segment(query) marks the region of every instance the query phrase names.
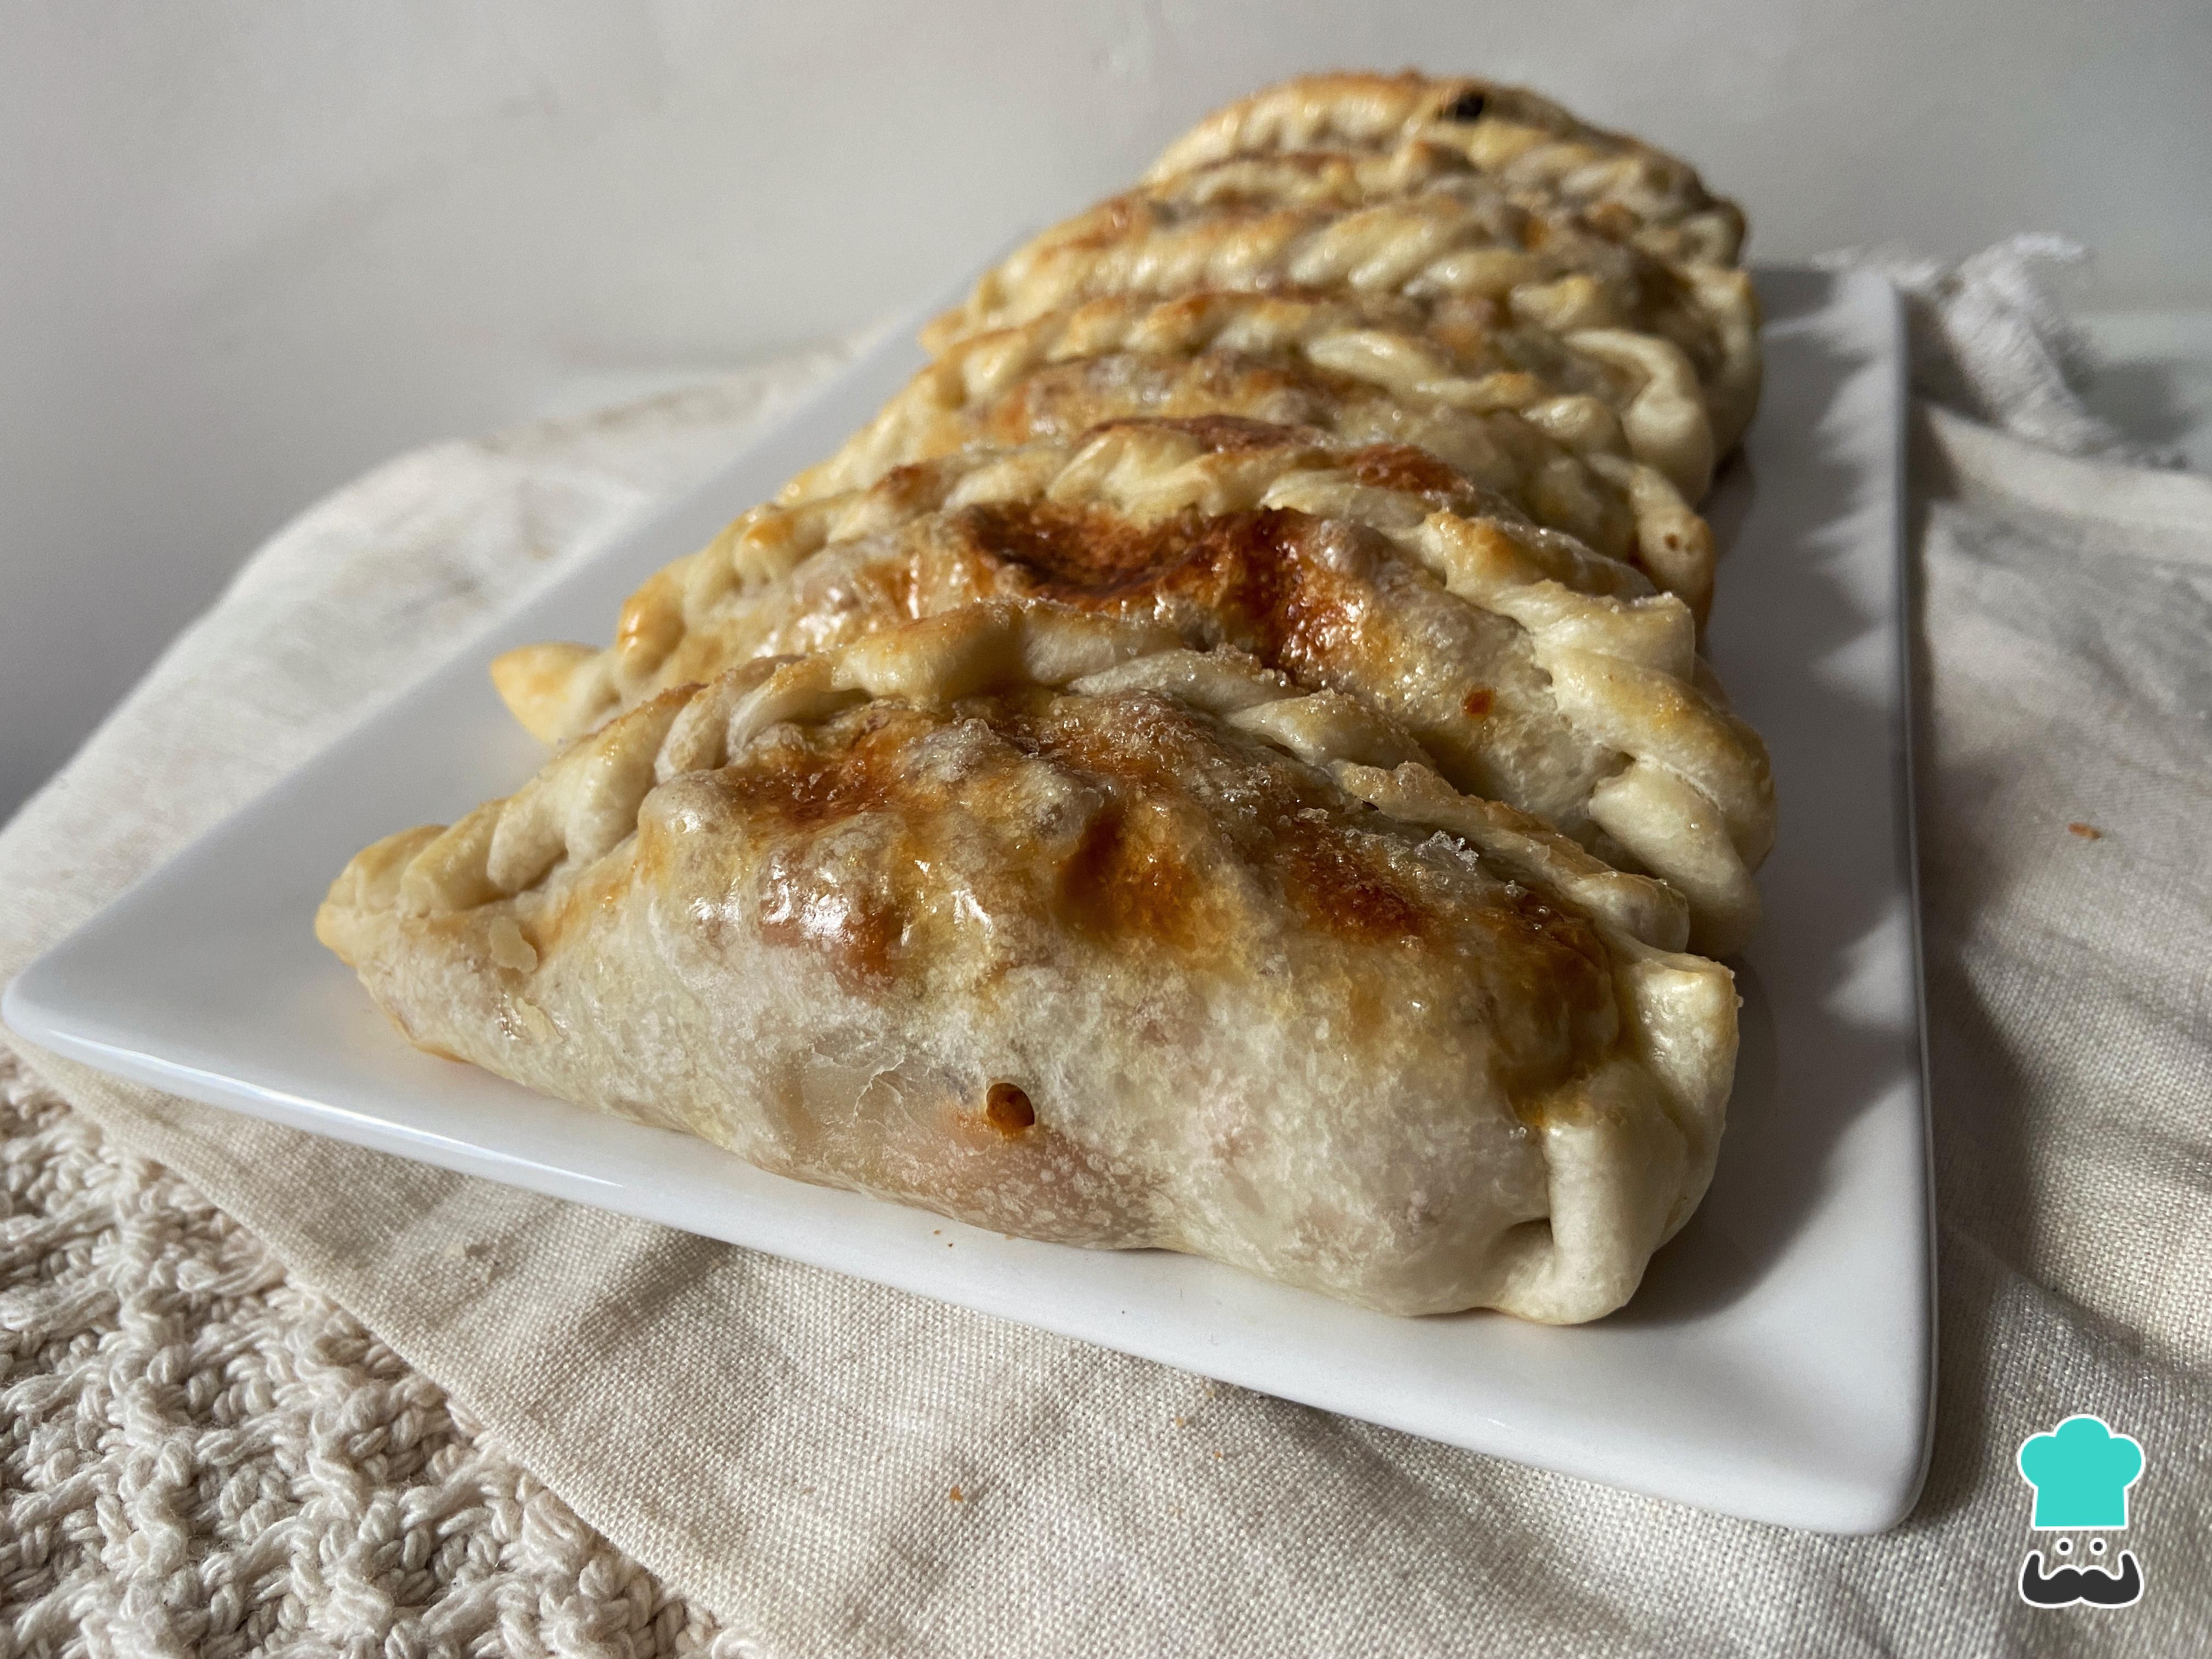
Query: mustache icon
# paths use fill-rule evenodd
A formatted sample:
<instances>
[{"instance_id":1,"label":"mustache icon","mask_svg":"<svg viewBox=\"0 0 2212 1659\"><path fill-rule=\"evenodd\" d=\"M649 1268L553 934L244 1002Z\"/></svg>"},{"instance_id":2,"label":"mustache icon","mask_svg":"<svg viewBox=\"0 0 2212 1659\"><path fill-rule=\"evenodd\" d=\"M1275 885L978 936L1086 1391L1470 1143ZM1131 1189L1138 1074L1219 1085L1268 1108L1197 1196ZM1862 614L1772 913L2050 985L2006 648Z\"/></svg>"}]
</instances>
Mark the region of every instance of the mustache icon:
<instances>
[{"instance_id":1,"label":"mustache icon","mask_svg":"<svg viewBox=\"0 0 2212 1659\"><path fill-rule=\"evenodd\" d=\"M2062 1566L2045 1575L2042 1552L2035 1549L2024 1559L2019 1589L2024 1600L2039 1607L2059 1607L2079 1602L2101 1607L2123 1607L2140 1600L2144 1588L2139 1563L2131 1551L2122 1552L2117 1573L2099 1568Z\"/></svg>"}]
</instances>

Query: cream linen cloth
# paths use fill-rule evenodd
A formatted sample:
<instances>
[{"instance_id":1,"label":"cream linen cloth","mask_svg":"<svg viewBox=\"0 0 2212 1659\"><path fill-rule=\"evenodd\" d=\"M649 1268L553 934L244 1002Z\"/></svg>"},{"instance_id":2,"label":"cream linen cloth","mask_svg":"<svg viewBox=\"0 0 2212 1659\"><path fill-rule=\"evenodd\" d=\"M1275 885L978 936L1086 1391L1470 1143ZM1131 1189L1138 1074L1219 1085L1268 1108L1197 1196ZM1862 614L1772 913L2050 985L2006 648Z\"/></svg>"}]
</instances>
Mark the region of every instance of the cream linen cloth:
<instances>
[{"instance_id":1,"label":"cream linen cloth","mask_svg":"<svg viewBox=\"0 0 2212 1659\"><path fill-rule=\"evenodd\" d=\"M2212 1651L2212 908L2203 840L2212 819L2212 480L2067 459L1938 411L1923 420L1916 501L1919 779L1941 1249L1942 1377L1933 1472L1915 1516L1881 1539L1830 1540L1727 1520L1473 1455L864 1284L166 1098L34 1053L30 1061L118 1140L179 1170L447 1391L581 1516L771 1655L1835 1654ZM308 754L563 562L583 556L713 465L776 396L826 366L822 359L599 417L428 451L387 465L313 509L268 546L0 841L0 974L9 973L140 873ZM2148 1589L2131 1610L2033 1612L2016 1595L2031 1504L2013 1459L2025 1436L2094 1410L2147 1449L2130 1532Z\"/></svg>"}]
</instances>

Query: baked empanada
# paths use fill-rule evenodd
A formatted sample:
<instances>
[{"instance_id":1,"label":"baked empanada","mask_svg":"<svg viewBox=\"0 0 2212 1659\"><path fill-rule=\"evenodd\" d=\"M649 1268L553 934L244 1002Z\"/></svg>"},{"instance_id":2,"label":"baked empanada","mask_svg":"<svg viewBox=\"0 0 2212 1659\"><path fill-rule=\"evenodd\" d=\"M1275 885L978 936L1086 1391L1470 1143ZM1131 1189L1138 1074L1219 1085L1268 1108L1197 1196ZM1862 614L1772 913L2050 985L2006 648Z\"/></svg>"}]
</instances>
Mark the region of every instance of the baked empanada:
<instances>
[{"instance_id":1,"label":"baked empanada","mask_svg":"<svg viewBox=\"0 0 2212 1659\"><path fill-rule=\"evenodd\" d=\"M502 695L530 730L560 742L671 686L710 678L744 658L823 649L924 616L992 599L1039 599L1163 623L1188 646L1239 647L1305 686L1343 691L1405 726L1455 787L1532 814L1610 860L1662 875L1687 897L1697 948L1712 954L1736 948L1756 923L1755 870L1773 836L1772 790L1763 746L1725 708L1697 658L1690 611L1626 565L1538 526L1422 452L1396 446L1338 447L1313 434L1216 416L1210 420L1114 422L1075 441L957 455L894 471L866 492L747 513L706 549L656 574L626 603L612 647L547 645L509 653L493 670Z\"/></svg>"},{"instance_id":2,"label":"baked empanada","mask_svg":"<svg viewBox=\"0 0 2212 1659\"><path fill-rule=\"evenodd\" d=\"M1739 258L1745 224L1736 204L1711 196L1689 165L1632 137L1596 128L1533 92L1472 77L1430 77L1409 71L1394 76L1356 72L1308 76L1276 85L1216 112L1170 147L1147 175L1147 183L1232 157L1293 151L1358 149L1389 153L1418 143L1450 149L1521 200L1553 199L1580 207L1603 233L1663 257L1725 264Z\"/></svg>"},{"instance_id":3,"label":"baked empanada","mask_svg":"<svg viewBox=\"0 0 2212 1659\"><path fill-rule=\"evenodd\" d=\"M1226 415L1319 430L1349 444L1389 442L1420 447L1548 526L1574 535L1601 553L1636 564L1662 589L1682 596L1701 623L1710 601L1716 550L1710 529L1662 473L1625 457L1620 424L1595 398L1547 399L1553 427L1580 426L1589 447L1572 450L1512 408L1482 406L1498 394L1477 380L1450 374L1446 349L1420 336L1343 326L1283 327L1301 311L1326 313L1328 306L1257 295L1209 295L1154 306L1124 300L1093 302L1079 325L1066 313L962 342L923 371L833 459L797 477L778 497L787 504L864 487L894 467L981 446L1011 447L1042 437L1069 437L1116 417ZM1498 390L1506 398L1525 394L1525 375ZM1277 310L1273 329L1244 312ZM1121 313L1121 339L1106 325L1108 312ZM1094 350L1070 349L1076 336L1087 337Z\"/></svg>"},{"instance_id":4,"label":"baked empanada","mask_svg":"<svg viewBox=\"0 0 2212 1659\"><path fill-rule=\"evenodd\" d=\"M983 275L964 304L935 319L921 332L924 347L939 355L960 340L1108 295L1164 299L1197 292L1303 289L1403 296L1441 311L1469 311L1482 322L1539 327L1564 337L1590 331L1645 333L1671 343L1691 362L1720 453L1740 438L1756 404L1760 369L1756 301L1747 276L1735 269L1669 264L1518 208L1497 195L1479 200L1431 192L1352 208L1186 205L1140 194L1116 198L1037 237Z\"/></svg>"},{"instance_id":5,"label":"baked empanada","mask_svg":"<svg viewBox=\"0 0 2212 1659\"><path fill-rule=\"evenodd\" d=\"M1509 410L1582 455L1621 453L1664 474L1688 503L1701 500L1711 483L1717 450L1694 368L1680 350L1657 337L1626 331L1589 331L1559 336L1544 330L1493 322L1486 306L1428 305L1395 295L1292 291L1200 292L1166 301L1110 295L957 342L915 380L916 428L946 412L992 400L1037 366L1121 352L1187 356L1213 349L1274 359L1294 356L1323 373L1380 387L1408 398L1477 413ZM888 411L831 465L872 465L899 443L907 428L888 426Z\"/></svg>"},{"instance_id":6,"label":"baked empanada","mask_svg":"<svg viewBox=\"0 0 2212 1659\"><path fill-rule=\"evenodd\" d=\"M773 1172L906 1201L985 1227L1088 1246L1186 1250L1395 1314L1494 1307L1547 1322L1590 1320L1622 1304L1710 1180L1735 1052L1735 994L1726 969L1638 938L1672 896L1442 783L1404 734L1334 693L1304 694L1230 658L1181 652L1158 627L998 604L970 608L797 661L757 661L658 696L560 755L513 798L370 847L336 880L316 925L410 1041L573 1102L702 1136Z\"/></svg>"}]
</instances>

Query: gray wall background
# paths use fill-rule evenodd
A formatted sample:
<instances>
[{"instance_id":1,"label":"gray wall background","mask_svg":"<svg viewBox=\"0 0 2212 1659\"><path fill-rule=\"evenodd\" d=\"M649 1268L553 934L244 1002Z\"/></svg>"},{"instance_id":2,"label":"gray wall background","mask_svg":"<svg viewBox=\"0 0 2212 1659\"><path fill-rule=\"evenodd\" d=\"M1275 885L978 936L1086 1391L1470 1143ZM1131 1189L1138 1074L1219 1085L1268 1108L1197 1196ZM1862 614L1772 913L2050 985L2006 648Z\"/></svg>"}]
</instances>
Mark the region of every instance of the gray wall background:
<instances>
[{"instance_id":1,"label":"gray wall background","mask_svg":"<svg viewBox=\"0 0 2212 1659\"><path fill-rule=\"evenodd\" d=\"M1687 154L1753 213L1756 258L1889 239L1957 254L2025 227L2065 230L2100 251L2088 297L2104 307L2212 307L2212 9L2201 0L1705 0L1705 3L1103 0L1063 7L1023 0L809 0L804 4L482 0L332 7L241 0L221 6L0 3L0 815L48 774L258 541L315 496L402 447L499 424L615 384L721 368L836 332L912 302L1010 236L1113 188L1205 108L1286 72L1334 64L1463 66L1528 82Z\"/></svg>"}]
</instances>

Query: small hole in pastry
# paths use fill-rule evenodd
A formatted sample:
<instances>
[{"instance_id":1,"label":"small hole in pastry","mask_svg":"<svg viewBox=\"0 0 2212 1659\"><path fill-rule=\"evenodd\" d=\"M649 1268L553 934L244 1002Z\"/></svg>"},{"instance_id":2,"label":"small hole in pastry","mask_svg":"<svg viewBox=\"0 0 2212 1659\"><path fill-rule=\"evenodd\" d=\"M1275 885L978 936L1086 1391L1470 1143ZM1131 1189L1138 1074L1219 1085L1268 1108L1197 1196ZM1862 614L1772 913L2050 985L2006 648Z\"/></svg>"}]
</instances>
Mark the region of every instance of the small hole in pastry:
<instances>
[{"instance_id":1,"label":"small hole in pastry","mask_svg":"<svg viewBox=\"0 0 2212 1659\"><path fill-rule=\"evenodd\" d=\"M1008 1137L1018 1136L1034 1126L1036 1117L1032 1103L1024 1090L1010 1082L993 1082L987 1093L984 1115L992 1127Z\"/></svg>"},{"instance_id":2,"label":"small hole in pastry","mask_svg":"<svg viewBox=\"0 0 2212 1659\"><path fill-rule=\"evenodd\" d=\"M496 966L515 972L526 973L535 969L538 961L538 952L513 918L502 916L494 920L489 931L488 942L490 954Z\"/></svg>"},{"instance_id":3,"label":"small hole in pastry","mask_svg":"<svg viewBox=\"0 0 2212 1659\"><path fill-rule=\"evenodd\" d=\"M1443 118L1456 122L1473 122L1480 118L1484 112L1486 101L1485 94L1478 91L1470 91L1462 94L1442 112Z\"/></svg>"}]
</instances>

